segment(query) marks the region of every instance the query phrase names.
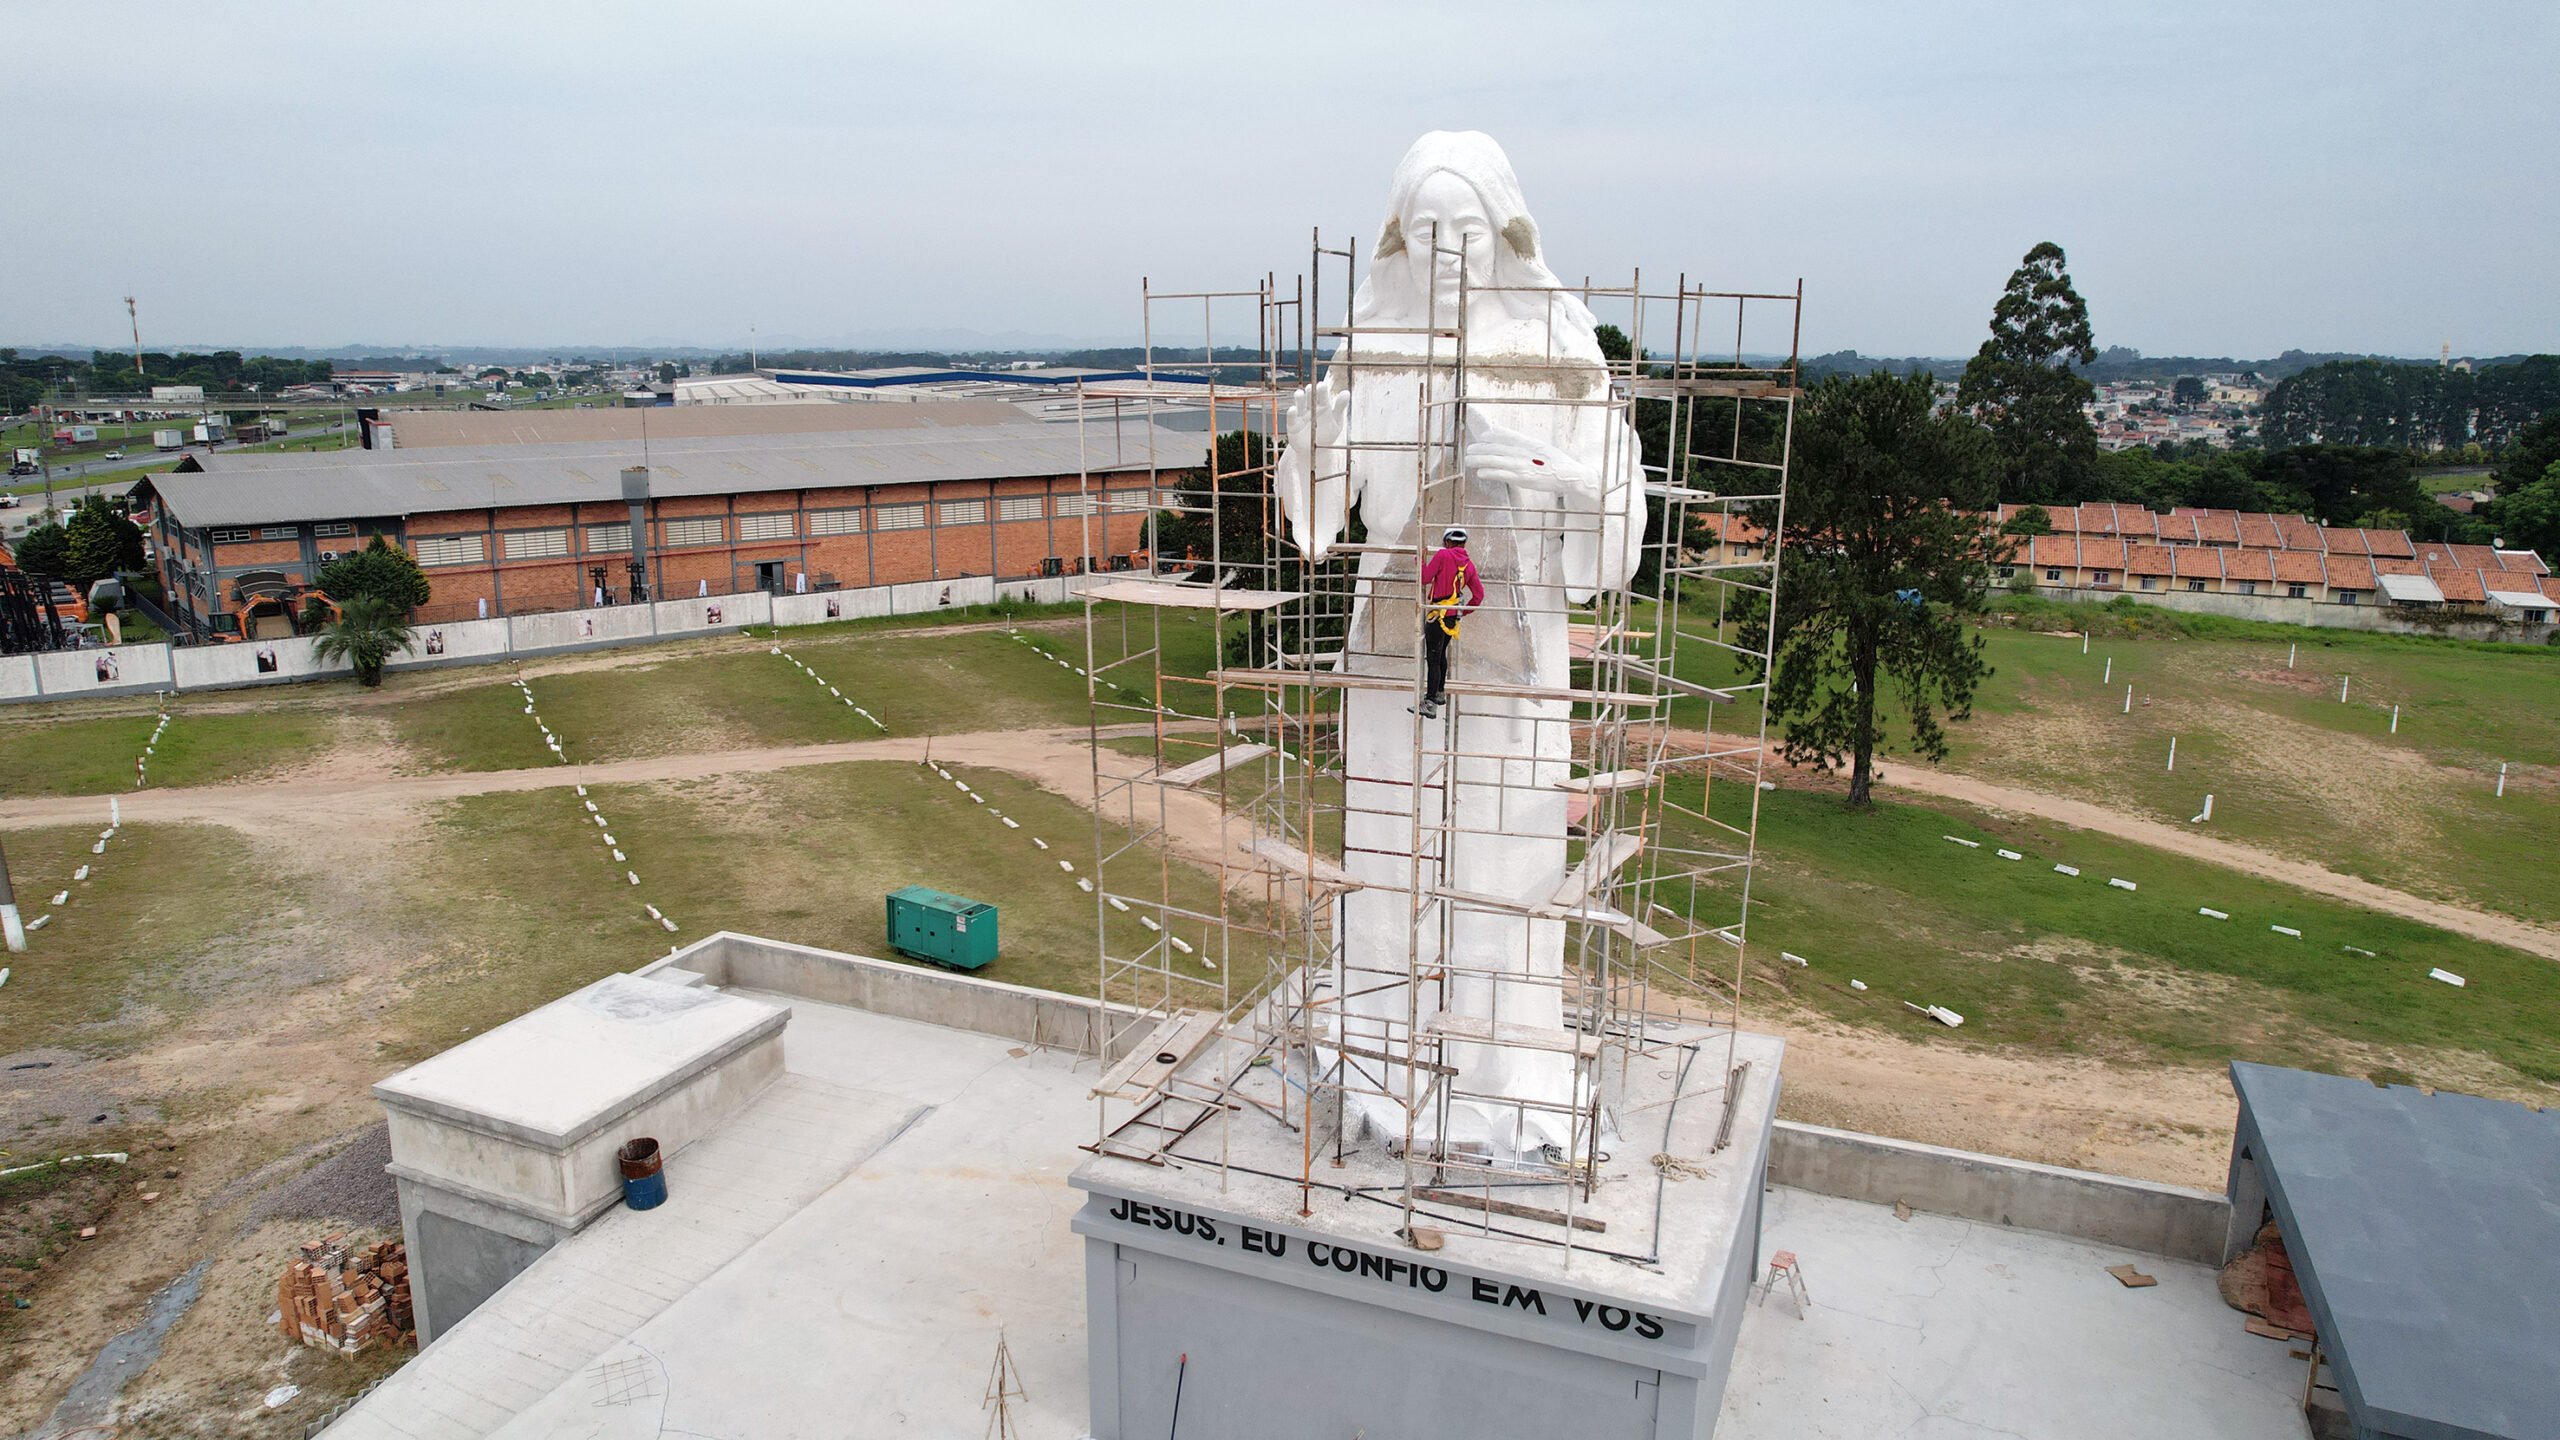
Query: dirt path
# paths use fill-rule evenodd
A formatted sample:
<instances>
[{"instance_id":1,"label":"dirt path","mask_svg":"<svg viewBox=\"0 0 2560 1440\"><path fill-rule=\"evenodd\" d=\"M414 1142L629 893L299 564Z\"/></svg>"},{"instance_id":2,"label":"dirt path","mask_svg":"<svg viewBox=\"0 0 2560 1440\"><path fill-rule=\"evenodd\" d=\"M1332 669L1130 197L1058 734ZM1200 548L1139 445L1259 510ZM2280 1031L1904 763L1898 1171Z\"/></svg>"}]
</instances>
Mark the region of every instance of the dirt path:
<instances>
[{"instance_id":1,"label":"dirt path","mask_svg":"<svg viewBox=\"0 0 2560 1440\"><path fill-rule=\"evenodd\" d=\"M406 814L429 804L471 796L595 785L682 781L857 761L936 761L1008 771L1088 808L1094 804L1094 759L1085 730L998 731L928 737L907 737L648 757L573 766L407 776L349 775L341 764L273 783L142 790L117 797L127 823L203 822L268 836L310 829L317 817L328 816L333 830L357 816ZM1222 847L1220 809L1210 794L1165 790L1164 819L1174 849L1188 858L1212 864ZM86 823L104 818L108 804L103 796L30 797L0 803L0 828ZM1100 761L1107 778L1129 778L1145 772L1144 760L1104 749Z\"/></svg>"},{"instance_id":2,"label":"dirt path","mask_svg":"<svg viewBox=\"0 0 2560 1440\"><path fill-rule=\"evenodd\" d=\"M2119 812L2089 802L2007 786L1970 776L1904 764L1891 767L1878 781L1883 788L1970 804L1993 810L2037 817L2152 847L2362 907L2404 916L2451 932L2560 961L2560 929L2429 899L2333 870L2185 828Z\"/></svg>"},{"instance_id":3,"label":"dirt path","mask_svg":"<svg viewBox=\"0 0 2560 1440\"><path fill-rule=\"evenodd\" d=\"M1022 730L757 748L651 757L574 766L400 777L349 775L343 766L288 782L143 791L120 797L125 817L134 821L203 821L262 831L305 822L315 810L366 812L400 810L473 795L541 790L575 784L652 783L857 761L938 759L1011 771L1081 804L1092 804L1092 763L1082 730ZM1885 788L2050 820L2175 853L2366 908L2403 915L2457 934L2560 961L2560 930L2422 897L2313 864L2082 801L1998 784L1964 775L1898 764L1879 780ZM1165 816L1176 847L1195 859L1209 859L1220 849L1218 805L1205 794L1167 791ZM87 823L104 813L104 796L26 798L0 803L0 827ZM1140 760L1104 751L1105 774L1121 779L1141 772Z\"/></svg>"}]
</instances>

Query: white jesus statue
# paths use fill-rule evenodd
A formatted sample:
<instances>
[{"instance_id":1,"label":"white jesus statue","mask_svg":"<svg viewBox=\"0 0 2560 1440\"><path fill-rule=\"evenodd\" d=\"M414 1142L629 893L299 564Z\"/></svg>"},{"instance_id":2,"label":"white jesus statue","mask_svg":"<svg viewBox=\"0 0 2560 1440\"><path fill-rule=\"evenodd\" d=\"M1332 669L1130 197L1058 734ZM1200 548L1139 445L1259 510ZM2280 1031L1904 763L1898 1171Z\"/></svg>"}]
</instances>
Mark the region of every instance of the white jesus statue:
<instances>
[{"instance_id":1,"label":"white jesus statue","mask_svg":"<svg viewBox=\"0 0 2560 1440\"><path fill-rule=\"evenodd\" d=\"M1338 1040L1359 1050L1402 1049L1407 1024L1441 1033L1556 1038L1565 1030L1564 921L1527 912L1554 899L1565 875L1571 704L1551 694L1569 687L1568 608L1628 586L1638 561L1645 515L1635 435L1614 406L1591 312L1550 271L1508 157L1481 132L1432 132L1415 143L1397 167L1381 237L1354 300L1353 339L1291 403L1276 485L1294 542L1313 561L1340 543L1351 504L1367 528L1343 670L1413 682L1421 616L1418 561L1449 526L1464 526L1487 599L1451 646L1451 705L1446 719L1416 713L1419 686L1347 688L1342 702L1347 798L1343 867L1360 883L1341 903ZM1570 1146L1578 1095L1573 1057L1564 1050L1455 1040L1442 1052L1455 1102L1415 1106L1413 1140L1508 1161ZM1350 1095L1353 1115L1397 1145L1405 1140L1405 1096L1427 1093L1401 1066L1346 1052L1334 1056L1387 1099ZM1458 895L1413 917L1406 893L1418 882L1423 891Z\"/></svg>"}]
</instances>

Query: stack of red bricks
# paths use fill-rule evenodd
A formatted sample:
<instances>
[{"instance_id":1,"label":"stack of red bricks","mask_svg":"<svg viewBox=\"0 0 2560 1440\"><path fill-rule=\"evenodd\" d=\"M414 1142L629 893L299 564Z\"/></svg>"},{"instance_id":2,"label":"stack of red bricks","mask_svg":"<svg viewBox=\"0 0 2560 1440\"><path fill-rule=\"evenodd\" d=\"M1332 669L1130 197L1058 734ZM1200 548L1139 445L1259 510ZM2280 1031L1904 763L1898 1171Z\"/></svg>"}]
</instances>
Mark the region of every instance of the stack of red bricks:
<instances>
[{"instance_id":1,"label":"stack of red bricks","mask_svg":"<svg viewBox=\"0 0 2560 1440\"><path fill-rule=\"evenodd\" d=\"M278 1325L287 1340L352 1356L383 1344L416 1344L405 1248L399 1241L382 1241L350 1253L343 1233L303 1243L300 1257L288 1266L278 1285Z\"/></svg>"}]
</instances>

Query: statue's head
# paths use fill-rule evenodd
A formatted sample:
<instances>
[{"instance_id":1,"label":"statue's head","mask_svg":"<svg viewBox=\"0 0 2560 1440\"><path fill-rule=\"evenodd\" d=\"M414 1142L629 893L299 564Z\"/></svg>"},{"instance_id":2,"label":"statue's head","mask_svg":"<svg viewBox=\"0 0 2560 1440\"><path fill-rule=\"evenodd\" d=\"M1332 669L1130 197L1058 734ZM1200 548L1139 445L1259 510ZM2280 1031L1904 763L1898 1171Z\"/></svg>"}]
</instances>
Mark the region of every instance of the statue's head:
<instances>
[{"instance_id":1,"label":"statue's head","mask_svg":"<svg viewBox=\"0 0 2560 1440\"><path fill-rule=\"evenodd\" d=\"M1383 325L1423 325L1435 311L1445 323L1454 323L1462 259L1471 287L1558 289L1560 285L1541 254L1539 235L1508 157L1492 138L1480 132L1434 131L1418 139L1399 162L1391 185L1389 208L1355 305L1362 322ZM1483 303L1521 317L1550 314L1570 328L1590 329L1590 318L1578 301L1565 300L1562 314L1549 299L1496 293L1483 297Z\"/></svg>"}]
</instances>

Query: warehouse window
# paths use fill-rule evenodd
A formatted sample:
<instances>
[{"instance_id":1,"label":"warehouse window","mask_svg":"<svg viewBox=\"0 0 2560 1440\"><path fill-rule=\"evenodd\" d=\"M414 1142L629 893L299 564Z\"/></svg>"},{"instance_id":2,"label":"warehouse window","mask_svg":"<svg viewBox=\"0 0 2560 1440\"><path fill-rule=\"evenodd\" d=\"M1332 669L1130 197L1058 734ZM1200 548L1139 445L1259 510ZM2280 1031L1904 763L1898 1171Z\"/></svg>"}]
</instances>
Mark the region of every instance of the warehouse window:
<instances>
[{"instance_id":1,"label":"warehouse window","mask_svg":"<svg viewBox=\"0 0 2560 1440\"><path fill-rule=\"evenodd\" d=\"M1081 492L1059 494L1056 498L1055 513L1059 518L1079 518L1094 513L1093 497Z\"/></svg>"},{"instance_id":2,"label":"warehouse window","mask_svg":"<svg viewBox=\"0 0 2560 1440\"><path fill-rule=\"evenodd\" d=\"M569 551L566 529L546 529L508 533L505 542L505 551L509 559L549 558L565 556Z\"/></svg>"},{"instance_id":3,"label":"warehouse window","mask_svg":"<svg viewBox=\"0 0 2560 1440\"><path fill-rule=\"evenodd\" d=\"M859 509L838 509L810 512L808 516L808 533L812 536L832 536L860 533L862 513Z\"/></svg>"},{"instance_id":4,"label":"warehouse window","mask_svg":"<svg viewBox=\"0 0 2560 1440\"><path fill-rule=\"evenodd\" d=\"M630 524L622 523L589 525L586 529L585 543L589 552L627 552L631 545Z\"/></svg>"},{"instance_id":5,"label":"warehouse window","mask_svg":"<svg viewBox=\"0 0 2560 1440\"><path fill-rule=\"evenodd\" d=\"M795 534L792 512L784 511L739 516L739 538L743 541L791 540Z\"/></svg>"},{"instance_id":6,"label":"warehouse window","mask_svg":"<svg viewBox=\"0 0 2560 1440\"><path fill-rule=\"evenodd\" d=\"M986 517L986 505L982 500L942 502L939 507L938 523L948 525L975 524L985 523Z\"/></svg>"},{"instance_id":7,"label":"warehouse window","mask_svg":"<svg viewBox=\"0 0 2560 1440\"><path fill-rule=\"evenodd\" d=\"M292 525L263 527L259 533L261 540L294 540L300 537L298 528Z\"/></svg>"},{"instance_id":8,"label":"warehouse window","mask_svg":"<svg viewBox=\"0 0 2560 1440\"><path fill-rule=\"evenodd\" d=\"M314 525L313 532L316 537L324 538L350 537L354 532L354 526L347 521Z\"/></svg>"},{"instance_id":9,"label":"warehouse window","mask_svg":"<svg viewBox=\"0 0 2560 1440\"><path fill-rule=\"evenodd\" d=\"M214 544L249 542L253 537L253 532L246 529L214 529L209 536Z\"/></svg>"},{"instance_id":10,"label":"warehouse window","mask_svg":"<svg viewBox=\"0 0 2560 1440\"><path fill-rule=\"evenodd\" d=\"M486 559L486 539L481 535L418 537L414 542L416 557L421 566L434 566L484 563Z\"/></svg>"},{"instance_id":11,"label":"warehouse window","mask_svg":"<svg viewBox=\"0 0 2560 1440\"><path fill-rule=\"evenodd\" d=\"M1130 490L1116 490L1108 493L1110 508L1121 513L1144 512L1150 508L1150 492L1143 489Z\"/></svg>"},{"instance_id":12,"label":"warehouse window","mask_svg":"<svg viewBox=\"0 0 2560 1440\"><path fill-rule=\"evenodd\" d=\"M998 503L1000 519L1006 521L1037 520L1043 517L1042 497L1035 495L1003 497Z\"/></svg>"},{"instance_id":13,"label":"warehouse window","mask_svg":"<svg viewBox=\"0 0 2560 1440\"><path fill-rule=\"evenodd\" d=\"M878 506L874 524L875 529L884 531L923 528L926 524L926 507L920 504Z\"/></svg>"},{"instance_id":14,"label":"warehouse window","mask_svg":"<svg viewBox=\"0 0 2560 1440\"><path fill-rule=\"evenodd\" d=\"M697 518L670 520L664 523L665 544L671 547L711 545L720 544L724 536L723 522L720 517L702 517Z\"/></svg>"}]
</instances>

